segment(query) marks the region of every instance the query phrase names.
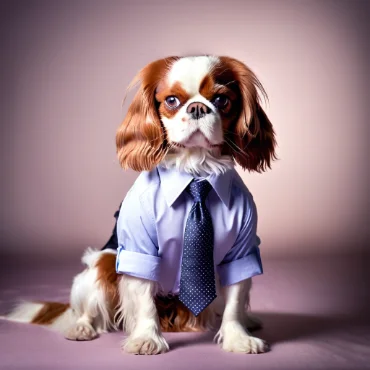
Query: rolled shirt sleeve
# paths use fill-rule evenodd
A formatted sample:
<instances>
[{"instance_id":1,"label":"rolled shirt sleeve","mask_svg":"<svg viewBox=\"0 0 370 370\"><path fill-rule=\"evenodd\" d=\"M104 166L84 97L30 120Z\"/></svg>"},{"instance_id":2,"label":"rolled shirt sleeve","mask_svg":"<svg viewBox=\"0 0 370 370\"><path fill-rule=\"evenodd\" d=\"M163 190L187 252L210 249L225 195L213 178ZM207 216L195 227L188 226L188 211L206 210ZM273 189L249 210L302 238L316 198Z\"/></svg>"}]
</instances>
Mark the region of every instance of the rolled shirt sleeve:
<instances>
[{"instance_id":1,"label":"rolled shirt sleeve","mask_svg":"<svg viewBox=\"0 0 370 370\"><path fill-rule=\"evenodd\" d=\"M259 250L260 240L256 233L257 227L257 210L251 194L249 192L245 207L242 225L236 240L234 244L222 261L217 267L217 271L219 276L221 285L224 286L231 285L252 277L263 273L263 269Z\"/></svg>"},{"instance_id":2,"label":"rolled shirt sleeve","mask_svg":"<svg viewBox=\"0 0 370 370\"><path fill-rule=\"evenodd\" d=\"M155 281L159 281L160 273L161 259L158 255L158 249L155 231L155 224L148 210L144 209L140 199L140 194L137 194L133 188L127 195L122 204L117 223L117 230L118 248L116 264L116 272L120 274L126 274L141 278Z\"/></svg>"}]
</instances>

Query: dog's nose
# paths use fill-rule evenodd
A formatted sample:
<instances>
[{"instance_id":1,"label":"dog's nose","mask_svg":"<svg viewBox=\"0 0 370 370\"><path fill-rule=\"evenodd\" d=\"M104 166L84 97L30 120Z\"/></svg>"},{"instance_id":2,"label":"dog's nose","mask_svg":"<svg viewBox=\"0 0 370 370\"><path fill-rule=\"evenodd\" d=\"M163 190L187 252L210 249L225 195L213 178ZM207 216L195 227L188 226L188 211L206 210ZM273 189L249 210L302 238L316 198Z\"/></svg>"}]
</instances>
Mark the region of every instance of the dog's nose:
<instances>
[{"instance_id":1,"label":"dog's nose","mask_svg":"<svg viewBox=\"0 0 370 370\"><path fill-rule=\"evenodd\" d=\"M211 113L211 109L204 104L200 102L193 102L188 106L186 111L191 115L193 119L198 119L203 117L207 114Z\"/></svg>"}]
</instances>

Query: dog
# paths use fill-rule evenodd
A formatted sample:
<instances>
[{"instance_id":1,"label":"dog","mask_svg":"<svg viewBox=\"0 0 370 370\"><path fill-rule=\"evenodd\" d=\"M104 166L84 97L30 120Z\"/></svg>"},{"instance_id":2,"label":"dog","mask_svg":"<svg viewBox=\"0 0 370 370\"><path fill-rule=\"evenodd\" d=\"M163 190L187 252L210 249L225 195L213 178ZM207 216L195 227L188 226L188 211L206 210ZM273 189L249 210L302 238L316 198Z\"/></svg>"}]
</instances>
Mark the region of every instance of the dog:
<instances>
[{"instance_id":1,"label":"dog","mask_svg":"<svg viewBox=\"0 0 370 370\"><path fill-rule=\"evenodd\" d=\"M126 115L116 134L117 155L121 166L141 172L116 213L116 224L111 238L101 250L88 248L81 259L86 268L73 279L69 304L50 302L26 302L17 306L5 319L43 325L61 332L69 340L92 340L102 333L122 328L128 334L121 347L128 353L152 355L167 352L170 348L161 332L205 331L215 328L218 317L222 318L215 340L225 351L244 353L261 353L267 351L268 343L251 335L249 330L262 324L248 312L252 277L263 273L259 250L260 239L257 235L257 210L251 194L235 170L236 163L244 170L260 172L267 170L275 158L276 137L272 124L261 106L261 96L267 98L265 90L254 73L241 61L225 56L201 55L197 56L169 57L154 61L141 69L130 85L129 90L140 85ZM198 184L206 181L209 189L206 200L193 200L187 190L192 182ZM198 214L207 215L208 229L199 230L199 221L194 221L189 227L187 215L198 207ZM200 307L201 296L191 296L192 292L204 290L200 278L208 276L207 294L212 294L204 306ZM188 263L194 268L185 275L184 261L188 261L188 253L184 249L195 244L195 259ZM206 255L213 260L200 266L196 259ZM212 244L211 252L198 252L203 244L208 248Z\"/></svg>"}]
</instances>

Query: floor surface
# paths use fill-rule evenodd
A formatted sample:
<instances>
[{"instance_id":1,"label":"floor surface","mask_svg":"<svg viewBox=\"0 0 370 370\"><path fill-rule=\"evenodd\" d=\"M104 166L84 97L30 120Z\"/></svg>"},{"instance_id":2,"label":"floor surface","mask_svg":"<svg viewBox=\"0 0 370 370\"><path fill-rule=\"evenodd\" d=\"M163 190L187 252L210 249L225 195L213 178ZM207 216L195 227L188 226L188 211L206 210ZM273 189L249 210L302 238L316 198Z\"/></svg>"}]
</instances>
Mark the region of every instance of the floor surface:
<instances>
[{"instance_id":1,"label":"floor surface","mask_svg":"<svg viewBox=\"0 0 370 370\"><path fill-rule=\"evenodd\" d=\"M66 370L71 369L126 369L170 369L214 369L284 369L370 369L370 354L369 289L370 275L367 261L362 258L334 257L323 257L264 261L264 275L255 278L252 293L251 310L262 319L265 326L253 334L268 341L272 347L270 353L255 355L224 353L212 340L214 333L181 333L165 334L171 349L169 353L156 356L135 356L122 353L119 346L123 333L108 333L91 342L76 342L68 341L58 334L36 326L0 321L0 369ZM72 278L82 268L77 258L34 260L24 257L20 259L8 258L4 256L1 260L0 281L0 313L4 312L18 299L67 301Z\"/></svg>"}]
</instances>

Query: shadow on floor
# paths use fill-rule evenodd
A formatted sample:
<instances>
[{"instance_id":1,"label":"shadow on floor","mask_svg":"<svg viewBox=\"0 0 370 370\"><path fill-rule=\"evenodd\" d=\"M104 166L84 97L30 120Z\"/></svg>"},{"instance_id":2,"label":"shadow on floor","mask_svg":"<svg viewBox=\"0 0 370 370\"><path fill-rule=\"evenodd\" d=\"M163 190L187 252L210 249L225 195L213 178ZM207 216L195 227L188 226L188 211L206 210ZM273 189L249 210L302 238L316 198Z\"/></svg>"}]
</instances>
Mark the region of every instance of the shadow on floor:
<instances>
[{"instance_id":1,"label":"shadow on floor","mask_svg":"<svg viewBox=\"0 0 370 370\"><path fill-rule=\"evenodd\" d=\"M337 331L338 334L346 331L350 332L354 329L358 328L362 331L370 332L370 321L363 317L333 316L322 316L288 313L255 313L263 322L263 328L251 331L252 335L265 340L272 346L277 343L286 342L309 338L313 339L321 337L333 337ZM171 340L171 349L175 349L188 346L193 346L197 344L201 344L212 343L214 337L218 330L210 332L200 333L192 337L187 336L177 339Z\"/></svg>"}]
</instances>

